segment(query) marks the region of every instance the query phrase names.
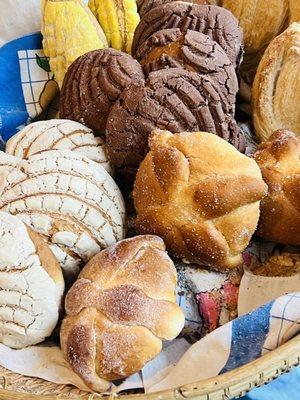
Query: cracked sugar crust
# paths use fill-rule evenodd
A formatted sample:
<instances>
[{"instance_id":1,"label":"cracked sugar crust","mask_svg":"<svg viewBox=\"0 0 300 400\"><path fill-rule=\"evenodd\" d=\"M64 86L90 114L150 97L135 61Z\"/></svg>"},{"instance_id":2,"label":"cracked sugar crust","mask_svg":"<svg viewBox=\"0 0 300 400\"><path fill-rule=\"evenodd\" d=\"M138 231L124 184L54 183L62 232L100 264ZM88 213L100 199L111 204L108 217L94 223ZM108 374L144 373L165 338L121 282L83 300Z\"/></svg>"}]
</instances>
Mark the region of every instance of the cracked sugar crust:
<instances>
[{"instance_id":1,"label":"cracked sugar crust","mask_svg":"<svg viewBox=\"0 0 300 400\"><path fill-rule=\"evenodd\" d=\"M215 41L211 40L208 36L196 31L188 30L184 32L177 28L172 29L166 29L155 33L140 46L135 57L140 61L146 75L153 71L160 70L166 68L182 67L190 71L197 72L209 75L215 82L219 84L224 93L233 105L235 104L238 87L238 81L234 67L224 51Z\"/></svg>"},{"instance_id":2,"label":"cracked sugar crust","mask_svg":"<svg viewBox=\"0 0 300 400\"><path fill-rule=\"evenodd\" d=\"M102 249L122 239L125 234L125 208L122 196L117 186L105 169L98 164L73 152L53 150L31 156L26 160L18 160L16 166L3 174L0 190L1 195L0 209L18 216L34 230L42 234L50 243L67 247L71 252L76 254L84 263ZM13 157L1 152L0 157L0 164ZM74 258L74 268L78 269L78 261ZM63 255L60 253L60 263ZM60 265L64 267L65 261Z\"/></svg>"},{"instance_id":3,"label":"cracked sugar crust","mask_svg":"<svg viewBox=\"0 0 300 400\"><path fill-rule=\"evenodd\" d=\"M113 104L118 98L123 90L132 82L144 82L144 75L141 67L138 62L129 55L113 49L104 49L90 52L78 58L70 67L67 72L61 92L60 105L60 117L80 122L87 126L97 133L105 133L106 124L108 115Z\"/></svg>"},{"instance_id":4,"label":"cracked sugar crust","mask_svg":"<svg viewBox=\"0 0 300 400\"><path fill-rule=\"evenodd\" d=\"M157 234L165 240L168 249L174 256L223 271L231 268L235 268L242 263L242 252L248 244L257 226L259 215L259 202L267 194L267 186L263 181L259 167L254 160L240 153L233 147L215 135L204 132L185 132L173 134L169 131L158 131L153 132L149 140L150 150L140 166L136 177L133 194L135 207L137 212L136 227L138 234Z\"/></svg>"},{"instance_id":5,"label":"cracked sugar crust","mask_svg":"<svg viewBox=\"0 0 300 400\"><path fill-rule=\"evenodd\" d=\"M60 267L47 245L37 234L31 231L17 218L4 212L0 212L0 342L12 348L21 348L42 342L46 337L50 336L57 323L64 289L64 281Z\"/></svg>"},{"instance_id":6,"label":"cracked sugar crust","mask_svg":"<svg viewBox=\"0 0 300 400\"><path fill-rule=\"evenodd\" d=\"M156 7L158 7L171 2L175 0L137 0L137 4L139 15L142 17L149 11ZM209 1L203 0L187 0L187 3L191 3L201 5L205 4L209 4Z\"/></svg>"},{"instance_id":7,"label":"cracked sugar crust","mask_svg":"<svg viewBox=\"0 0 300 400\"><path fill-rule=\"evenodd\" d=\"M96 255L85 267L81 272L78 279L67 294L65 305L67 315L63 322L61 332L61 343L62 351L76 373L80 375L91 388L95 390L101 383L101 379L107 379L112 380L128 376L136 372L159 353L162 347L162 339L170 340L178 335L184 324L184 315L175 300L175 292L177 281L177 273L173 263L166 253L163 240L157 236L145 235L123 240Z\"/></svg>"},{"instance_id":8,"label":"cracked sugar crust","mask_svg":"<svg viewBox=\"0 0 300 400\"><path fill-rule=\"evenodd\" d=\"M122 94L119 100L113 107L109 116L107 127L107 141L109 156L112 164L121 169L132 168L137 168L148 151L148 138L152 130L157 128L170 130L171 132L192 131L200 130L215 133L241 150L244 148L244 142L237 125L232 116L233 109L231 104L215 82L210 77L187 71L179 68L157 71L150 74L145 86L137 84L130 85Z\"/></svg>"},{"instance_id":9,"label":"cracked sugar crust","mask_svg":"<svg viewBox=\"0 0 300 400\"><path fill-rule=\"evenodd\" d=\"M49 150L72 150L83 156L89 158L93 161L97 162L107 170L111 174L112 171L108 161L105 142L102 138L94 136L93 131L81 124L70 120L52 119L54 120L40 121L28 125L19 132L9 139L6 145L6 153L21 158L27 158L32 155L40 153Z\"/></svg>"},{"instance_id":10,"label":"cracked sugar crust","mask_svg":"<svg viewBox=\"0 0 300 400\"><path fill-rule=\"evenodd\" d=\"M207 35L221 46L234 66L235 67L239 65L242 52L242 31L239 27L237 19L227 10L218 6L204 5L198 5L175 1L153 9L144 15L136 29L133 42L132 53L135 57L140 46L154 33L164 29L177 28L184 32L188 29L202 33Z\"/></svg>"}]
</instances>

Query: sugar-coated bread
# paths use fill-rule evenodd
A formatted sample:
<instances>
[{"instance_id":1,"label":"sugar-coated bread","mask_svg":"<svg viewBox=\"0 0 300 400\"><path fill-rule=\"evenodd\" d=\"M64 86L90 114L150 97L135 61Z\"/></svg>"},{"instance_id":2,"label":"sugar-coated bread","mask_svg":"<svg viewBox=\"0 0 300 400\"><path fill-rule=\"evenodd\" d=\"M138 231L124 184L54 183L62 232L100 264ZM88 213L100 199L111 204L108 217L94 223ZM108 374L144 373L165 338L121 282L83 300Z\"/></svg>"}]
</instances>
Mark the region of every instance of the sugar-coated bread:
<instances>
[{"instance_id":1,"label":"sugar-coated bread","mask_svg":"<svg viewBox=\"0 0 300 400\"><path fill-rule=\"evenodd\" d=\"M40 236L25 225L21 220L7 213L0 212L0 342L12 348L21 348L42 342L46 337L50 336L57 323L64 289L64 279L59 265L49 247Z\"/></svg>"},{"instance_id":2,"label":"sugar-coated bread","mask_svg":"<svg viewBox=\"0 0 300 400\"><path fill-rule=\"evenodd\" d=\"M102 249L124 238L125 234L125 207L122 196L115 182L102 166L72 151L52 150L30 156L27 160L17 158L0 151L0 210L5 211L17 216L35 231L43 235L48 241L52 250L66 273L66 276L77 275L81 266Z\"/></svg>"},{"instance_id":3,"label":"sugar-coated bread","mask_svg":"<svg viewBox=\"0 0 300 400\"><path fill-rule=\"evenodd\" d=\"M161 351L162 345L162 340L170 340L176 337L182 329L184 324L184 314L175 302L175 290L177 282L177 274L174 264L165 251L165 246L163 240L156 236L146 235L123 240L96 255L84 268L81 272L78 279L67 293L65 304L66 316L62 324L60 335L61 341L61 347L65 357L73 369L85 382L92 390L101 391L105 385L105 380L113 380L128 376L138 371Z\"/></svg>"},{"instance_id":4,"label":"sugar-coated bread","mask_svg":"<svg viewBox=\"0 0 300 400\"><path fill-rule=\"evenodd\" d=\"M258 230L258 234L265 239L280 243L294 245L300 245L300 137L291 132L286 130L279 130L272 135L269 140L263 143L255 154L255 159L261 169L264 181L268 184L268 195L261 201L261 212Z\"/></svg>"},{"instance_id":5,"label":"sugar-coated bread","mask_svg":"<svg viewBox=\"0 0 300 400\"><path fill-rule=\"evenodd\" d=\"M236 267L242 262L242 254L257 226L259 215L259 202L265 196L267 189L258 166L254 160L242 154L224 140L215 135L204 132L180 133L172 135L169 131L154 131L150 137L149 144L150 150L140 167L137 174L134 187L134 201L137 213L136 226L138 232L157 234L165 240L168 249L173 255L195 263L207 265L220 270L224 270Z\"/></svg>"},{"instance_id":6,"label":"sugar-coated bread","mask_svg":"<svg viewBox=\"0 0 300 400\"><path fill-rule=\"evenodd\" d=\"M72 150L98 163L111 173L111 168L108 161L104 139L94 136L93 131L80 123L70 120L52 119L45 121L38 121L30 124L25 127L16 134L10 138L6 144L6 153L21 158L27 158L32 155L40 153L49 150Z\"/></svg>"},{"instance_id":7,"label":"sugar-coated bread","mask_svg":"<svg viewBox=\"0 0 300 400\"><path fill-rule=\"evenodd\" d=\"M261 60L255 76L252 91L252 103L253 119L255 130L261 141L266 141L277 129L288 129L300 135L300 110L299 106L300 98L300 23L293 23L282 34L278 36L270 43Z\"/></svg>"}]
</instances>

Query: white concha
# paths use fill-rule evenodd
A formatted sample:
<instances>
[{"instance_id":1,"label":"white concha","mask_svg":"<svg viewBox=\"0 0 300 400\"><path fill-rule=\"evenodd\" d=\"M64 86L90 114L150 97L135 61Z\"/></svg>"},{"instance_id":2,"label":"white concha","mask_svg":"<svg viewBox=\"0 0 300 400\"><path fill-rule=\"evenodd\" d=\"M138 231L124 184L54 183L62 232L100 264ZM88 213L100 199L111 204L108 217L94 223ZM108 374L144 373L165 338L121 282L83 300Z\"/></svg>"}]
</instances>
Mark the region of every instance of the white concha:
<instances>
[{"instance_id":1,"label":"white concha","mask_svg":"<svg viewBox=\"0 0 300 400\"><path fill-rule=\"evenodd\" d=\"M6 153L24 159L32 155L51 150L72 150L94 161L99 163L111 174L112 170L108 161L105 143L103 139L94 135L92 130L77 122L69 120L55 119L35 122L28 125L7 141L6 148Z\"/></svg>"},{"instance_id":2,"label":"white concha","mask_svg":"<svg viewBox=\"0 0 300 400\"><path fill-rule=\"evenodd\" d=\"M6 174L2 168L2 177L0 181L0 210L5 211L17 216L30 227L44 236L50 244L62 267L67 271L73 270L74 275L79 268L79 258L81 265L85 263L94 255L104 248L124 238L125 234L125 206L121 193L113 179L101 165L74 152L58 150L44 152L31 156L26 160L18 160L15 167L11 167L12 161L10 156L10 162ZM8 155L0 151L0 166L6 162Z\"/></svg>"},{"instance_id":3,"label":"white concha","mask_svg":"<svg viewBox=\"0 0 300 400\"><path fill-rule=\"evenodd\" d=\"M57 323L64 289L64 282L61 269L49 247L38 234L30 230L21 220L7 213L0 212L0 342L14 348L21 348L41 342L52 333Z\"/></svg>"}]
</instances>

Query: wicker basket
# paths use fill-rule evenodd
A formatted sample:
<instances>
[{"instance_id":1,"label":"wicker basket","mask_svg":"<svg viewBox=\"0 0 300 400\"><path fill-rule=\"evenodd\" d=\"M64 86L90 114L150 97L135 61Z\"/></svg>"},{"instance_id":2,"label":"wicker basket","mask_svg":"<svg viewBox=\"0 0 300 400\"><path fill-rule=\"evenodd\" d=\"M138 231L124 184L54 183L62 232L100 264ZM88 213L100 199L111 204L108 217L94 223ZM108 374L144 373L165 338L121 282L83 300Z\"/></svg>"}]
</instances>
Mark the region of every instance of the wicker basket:
<instances>
[{"instance_id":1,"label":"wicker basket","mask_svg":"<svg viewBox=\"0 0 300 400\"><path fill-rule=\"evenodd\" d=\"M173 399L222 400L228 400L233 398L242 396L252 389L266 383L284 373L289 371L292 367L300 364L300 334L275 350L244 366L216 377L184 386L171 390L151 394L119 395L128 400L156 399L162 400ZM103 398L103 396L96 394L87 394L69 386L58 385L35 378L29 378L12 373L2 368L0 372L1 379L0 383L3 389L0 389L0 399L23 400L47 399L48 400L69 399L94 400ZM116 394L110 397L117 397Z\"/></svg>"}]
</instances>

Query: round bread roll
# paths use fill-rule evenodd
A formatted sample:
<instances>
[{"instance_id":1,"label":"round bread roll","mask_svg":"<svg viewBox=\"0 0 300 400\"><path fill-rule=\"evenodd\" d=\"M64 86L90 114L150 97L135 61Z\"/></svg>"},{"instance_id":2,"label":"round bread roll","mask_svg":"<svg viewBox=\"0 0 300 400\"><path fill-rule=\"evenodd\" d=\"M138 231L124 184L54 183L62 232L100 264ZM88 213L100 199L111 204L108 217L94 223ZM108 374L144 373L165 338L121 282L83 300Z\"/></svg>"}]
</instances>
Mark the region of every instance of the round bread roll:
<instances>
[{"instance_id":1,"label":"round bread roll","mask_svg":"<svg viewBox=\"0 0 300 400\"><path fill-rule=\"evenodd\" d=\"M234 16L226 9L216 6L190 4L185 2L175 1L152 9L142 18L135 31L132 47L132 54L135 56L139 47L154 33L162 29L177 28L181 29L183 32L188 29L197 31L207 35L221 46L234 66L238 65L240 61L242 52L241 48L242 42L242 31L239 27L238 22Z\"/></svg>"},{"instance_id":2,"label":"round bread roll","mask_svg":"<svg viewBox=\"0 0 300 400\"><path fill-rule=\"evenodd\" d=\"M259 215L259 203L267 191L267 185L263 182L259 168L255 161L238 152L235 148L217 136L205 132L179 133L174 135L166 131L154 131L149 140L150 151L140 166L136 177L133 196L137 213L136 226L138 233L150 233L159 235L165 240L168 250L175 256L197 264L206 265L221 271L239 266L242 262L242 252L247 246L257 226Z\"/></svg>"},{"instance_id":3,"label":"round bread roll","mask_svg":"<svg viewBox=\"0 0 300 400\"><path fill-rule=\"evenodd\" d=\"M153 71L161 70L165 68L180 67L192 71L208 75L218 83L225 94L232 104L235 104L238 87L238 81L234 67L224 51L219 45L207 36L195 31L189 30L183 33L177 28L172 29L166 29L155 33L140 46L137 52L136 57L140 62L146 75Z\"/></svg>"},{"instance_id":4,"label":"round bread roll","mask_svg":"<svg viewBox=\"0 0 300 400\"><path fill-rule=\"evenodd\" d=\"M92 129L96 133L105 133L107 118L111 107L118 98L122 91L132 82L143 82L144 78L142 69L138 62L129 55L111 48L89 52L75 60L69 68L66 74L61 91L60 104L60 118L69 119L80 122Z\"/></svg>"},{"instance_id":5,"label":"round bread roll","mask_svg":"<svg viewBox=\"0 0 300 400\"><path fill-rule=\"evenodd\" d=\"M38 234L33 231L17 218L4 212L0 212L0 342L12 348L22 348L42 342L47 337L51 335L57 323L64 289L64 281L60 267L49 247Z\"/></svg>"},{"instance_id":6,"label":"round bread roll","mask_svg":"<svg viewBox=\"0 0 300 400\"><path fill-rule=\"evenodd\" d=\"M242 151L244 147L244 142L232 114L234 107L212 78L179 68L171 68L150 73L146 86L141 84L132 84L126 88L111 110L107 125L107 142L109 157L111 162L121 174L131 180L136 170L148 151L148 137L153 129L168 129L173 132L179 132L187 130L196 131L202 129L217 134L233 144Z\"/></svg>"},{"instance_id":7,"label":"round bread roll","mask_svg":"<svg viewBox=\"0 0 300 400\"><path fill-rule=\"evenodd\" d=\"M66 296L65 307L67 315L63 321L60 333L62 352L72 368L85 382L92 389L96 391L102 391L106 379L113 380L126 377L138 371L161 351L162 341L174 339L180 332L184 325L184 316L179 306L175 304L175 290L177 282L177 274L174 264L165 251L164 242L157 236L137 236L122 241L96 255L84 268Z\"/></svg>"},{"instance_id":8,"label":"round bread roll","mask_svg":"<svg viewBox=\"0 0 300 400\"><path fill-rule=\"evenodd\" d=\"M257 233L264 239L284 244L295 245L300 245L300 138L293 133L286 130L279 130L272 135L269 140L263 143L255 154L254 157L261 169L264 181L268 184L268 194L261 203L261 214Z\"/></svg>"},{"instance_id":9,"label":"round bread roll","mask_svg":"<svg viewBox=\"0 0 300 400\"><path fill-rule=\"evenodd\" d=\"M26 160L21 160L0 151L0 170L2 177L0 184L0 210L5 211L17 216L34 230L42 234L49 243L51 248L69 279L78 274L79 268L102 249L124 238L125 234L125 208L122 196L114 181L104 168L98 164L71 151L52 150L31 156Z\"/></svg>"},{"instance_id":10,"label":"round bread roll","mask_svg":"<svg viewBox=\"0 0 300 400\"><path fill-rule=\"evenodd\" d=\"M17 157L25 159L32 155L40 153L49 150L72 150L98 163L110 173L112 172L106 153L106 146L104 140L99 137L95 137L92 131L80 123L69 120L52 119L52 120L34 122L28 125L7 141L6 148L6 153L10 154Z\"/></svg>"},{"instance_id":11,"label":"round bread roll","mask_svg":"<svg viewBox=\"0 0 300 400\"><path fill-rule=\"evenodd\" d=\"M261 141L265 141L271 136L273 132L279 129L288 129L300 135L300 109L299 105L300 99L300 24L294 22L290 27L272 41L265 52L259 65L252 88L252 100L253 120L256 132Z\"/></svg>"}]
</instances>

